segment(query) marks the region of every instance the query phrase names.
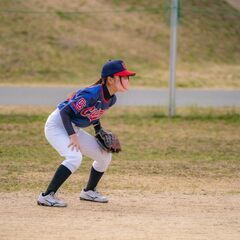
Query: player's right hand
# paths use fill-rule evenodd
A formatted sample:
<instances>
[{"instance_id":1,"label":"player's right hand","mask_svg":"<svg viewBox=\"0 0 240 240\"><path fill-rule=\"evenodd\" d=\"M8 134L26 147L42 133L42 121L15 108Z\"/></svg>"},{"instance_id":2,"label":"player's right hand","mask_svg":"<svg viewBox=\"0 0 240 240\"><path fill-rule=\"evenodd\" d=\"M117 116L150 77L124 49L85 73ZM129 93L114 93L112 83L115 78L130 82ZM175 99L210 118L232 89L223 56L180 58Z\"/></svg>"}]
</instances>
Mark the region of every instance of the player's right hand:
<instances>
[{"instance_id":1,"label":"player's right hand","mask_svg":"<svg viewBox=\"0 0 240 240\"><path fill-rule=\"evenodd\" d=\"M77 133L73 134L69 136L70 140L70 144L68 145L69 149L70 147L73 152L75 148L77 150L75 151L80 151L80 145L78 141L77 134L75 134Z\"/></svg>"}]
</instances>

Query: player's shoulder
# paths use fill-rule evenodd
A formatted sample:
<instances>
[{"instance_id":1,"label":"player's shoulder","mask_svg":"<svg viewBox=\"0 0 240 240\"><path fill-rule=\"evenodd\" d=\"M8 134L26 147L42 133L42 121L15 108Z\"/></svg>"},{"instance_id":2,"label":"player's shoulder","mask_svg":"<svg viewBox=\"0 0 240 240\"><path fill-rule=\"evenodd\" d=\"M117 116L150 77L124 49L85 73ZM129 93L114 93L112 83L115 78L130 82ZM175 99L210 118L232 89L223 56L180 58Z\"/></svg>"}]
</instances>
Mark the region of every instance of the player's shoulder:
<instances>
[{"instance_id":1,"label":"player's shoulder","mask_svg":"<svg viewBox=\"0 0 240 240\"><path fill-rule=\"evenodd\" d=\"M91 86L81 89L79 89L76 94L78 96L79 96L89 99L97 99L99 96L101 92L101 86L99 85L93 85L95 86Z\"/></svg>"},{"instance_id":2,"label":"player's shoulder","mask_svg":"<svg viewBox=\"0 0 240 240\"><path fill-rule=\"evenodd\" d=\"M86 88L85 87L85 91L89 92L90 94L97 95L99 96L101 92L102 87L101 84L97 84L97 85L90 86Z\"/></svg>"}]
</instances>

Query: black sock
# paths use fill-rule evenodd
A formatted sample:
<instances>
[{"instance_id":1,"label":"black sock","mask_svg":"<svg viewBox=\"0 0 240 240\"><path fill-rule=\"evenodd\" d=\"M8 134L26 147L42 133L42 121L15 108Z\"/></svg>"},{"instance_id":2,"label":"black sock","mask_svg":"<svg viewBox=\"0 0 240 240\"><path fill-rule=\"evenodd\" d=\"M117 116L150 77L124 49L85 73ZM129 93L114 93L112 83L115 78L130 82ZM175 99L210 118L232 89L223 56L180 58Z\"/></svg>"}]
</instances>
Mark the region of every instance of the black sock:
<instances>
[{"instance_id":1,"label":"black sock","mask_svg":"<svg viewBox=\"0 0 240 240\"><path fill-rule=\"evenodd\" d=\"M90 190L94 190L96 187L99 181L104 173L105 172L100 172L96 171L92 166L88 182L86 188L83 190L87 191Z\"/></svg>"},{"instance_id":2,"label":"black sock","mask_svg":"<svg viewBox=\"0 0 240 240\"><path fill-rule=\"evenodd\" d=\"M52 179L47 189L43 195L44 196L45 196L52 192L56 193L59 188L72 173L68 168L63 165L60 165L56 171L55 174Z\"/></svg>"}]
</instances>

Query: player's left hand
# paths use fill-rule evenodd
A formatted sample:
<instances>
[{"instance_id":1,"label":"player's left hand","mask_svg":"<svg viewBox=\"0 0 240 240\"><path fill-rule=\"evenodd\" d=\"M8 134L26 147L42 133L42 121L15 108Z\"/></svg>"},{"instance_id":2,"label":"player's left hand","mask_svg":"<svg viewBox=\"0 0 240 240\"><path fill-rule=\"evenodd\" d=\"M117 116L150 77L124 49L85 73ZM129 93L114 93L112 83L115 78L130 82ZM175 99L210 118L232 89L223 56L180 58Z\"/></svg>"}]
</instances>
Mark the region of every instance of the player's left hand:
<instances>
[{"instance_id":1,"label":"player's left hand","mask_svg":"<svg viewBox=\"0 0 240 240\"><path fill-rule=\"evenodd\" d=\"M98 132L97 132L95 137L100 147L104 150L108 152L115 153L117 153L121 151L121 145L119 140L117 136L111 132L109 132L101 128Z\"/></svg>"}]
</instances>

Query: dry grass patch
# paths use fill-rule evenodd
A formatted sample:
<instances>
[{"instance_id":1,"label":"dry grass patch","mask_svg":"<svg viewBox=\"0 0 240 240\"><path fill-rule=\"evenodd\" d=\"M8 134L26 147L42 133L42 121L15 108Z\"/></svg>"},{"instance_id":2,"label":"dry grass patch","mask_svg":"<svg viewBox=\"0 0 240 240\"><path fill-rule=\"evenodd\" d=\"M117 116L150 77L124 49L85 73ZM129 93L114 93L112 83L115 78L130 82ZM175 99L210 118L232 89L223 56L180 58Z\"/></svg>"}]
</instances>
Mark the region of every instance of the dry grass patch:
<instances>
[{"instance_id":1,"label":"dry grass patch","mask_svg":"<svg viewBox=\"0 0 240 240\"><path fill-rule=\"evenodd\" d=\"M122 142L123 152L114 156L112 163L107 175L111 178L111 184L106 187L113 188L119 185L119 180L122 186L131 188L135 187L141 189L148 188L151 184L155 185L156 181L160 182L164 179L180 179L180 182L188 179L199 188L197 181L201 179L214 183L225 179L229 184L234 179L239 179L240 165L240 143L240 113L239 109L190 109L180 109L179 113L174 119L169 119L164 113L165 111L155 107L128 108L118 107L105 114L102 120L102 125L118 134ZM0 132L1 136L0 145L0 161L1 167L0 174L1 182L0 191L9 191L25 189L34 189L45 186L62 160L47 142L44 137L43 128L50 109L25 109L16 111L13 106L5 112L4 108L0 108ZM87 180L87 175L91 165L91 159L85 159L79 171L76 175L78 181L82 184ZM45 172L47 178L39 177ZM161 191L165 188L157 184ZM134 186L134 177L138 183ZM149 184L144 184L149 177ZM234 186L231 191L237 191ZM90 127L89 132L93 132ZM67 185L70 190L71 186Z\"/></svg>"}]
</instances>

